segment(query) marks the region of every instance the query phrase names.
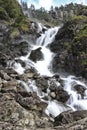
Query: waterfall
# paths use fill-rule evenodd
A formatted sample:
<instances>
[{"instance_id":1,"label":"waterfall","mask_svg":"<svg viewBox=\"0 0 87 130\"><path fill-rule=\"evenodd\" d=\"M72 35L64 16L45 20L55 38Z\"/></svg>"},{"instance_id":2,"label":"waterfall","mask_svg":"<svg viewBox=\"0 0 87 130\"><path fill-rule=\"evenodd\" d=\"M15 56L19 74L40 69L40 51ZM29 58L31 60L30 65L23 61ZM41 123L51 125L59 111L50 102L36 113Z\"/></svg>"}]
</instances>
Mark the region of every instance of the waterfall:
<instances>
[{"instance_id":1,"label":"waterfall","mask_svg":"<svg viewBox=\"0 0 87 130\"><path fill-rule=\"evenodd\" d=\"M46 29L43 33L41 24L38 24L38 28L37 31L41 33L41 35L38 39L37 37L36 43L32 45L31 51L26 55L28 56L22 56L15 59L20 59L27 64L25 68L20 65L20 64L15 62L14 66L13 64L13 69L14 69L20 74L25 73L23 72L27 69L26 68L34 67L37 70L39 74L43 76L43 75L52 77L54 75L51 70L51 63L54 56L54 55L50 50L48 46L50 44L55 40L55 36L57 33L60 27L57 27ZM69 100L64 104L57 101L58 100L53 100L45 101L49 104L48 105L45 111L47 115L51 115L50 114L54 117L55 117L59 114L64 111L66 111L70 109L75 110L87 110L87 87L85 83L81 81L77 80L75 76L71 76L71 75L67 77L61 77L61 80L63 80L64 90L67 91L70 96ZM43 96L44 98L44 95L48 95L50 91L46 93L40 92L36 85L34 81L30 80L29 80L27 84L26 85L23 81L23 84L25 88L29 93L29 91L33 92L33 91L37 93L37 94L41 99L41 101ZM38 60L35 62L30 59L29 60L30 53L39 48L41 48L41 51L43 55L43 59L39 60ZM77 85L84 88L84 94L82 95L76 91L77 90L73 87ZM59 84L60 83L54 80L53 82L55 82L58 86ZM28 83L31 87L31 89L28 89ZM22 82L21 80L20 82Z\"/></svg>"}]
</instances>

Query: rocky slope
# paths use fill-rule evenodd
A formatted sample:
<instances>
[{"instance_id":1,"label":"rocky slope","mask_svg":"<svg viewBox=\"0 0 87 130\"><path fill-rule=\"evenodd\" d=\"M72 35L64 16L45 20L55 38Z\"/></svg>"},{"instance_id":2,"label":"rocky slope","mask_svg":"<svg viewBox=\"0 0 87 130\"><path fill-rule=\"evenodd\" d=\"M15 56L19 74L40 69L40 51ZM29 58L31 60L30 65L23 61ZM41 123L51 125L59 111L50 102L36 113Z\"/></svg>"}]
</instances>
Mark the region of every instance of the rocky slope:
<instances>
[{"instance_id":1,"label":"rocky slope","mask_svg":"<svg viewBox=\"0 0 87 130\"><path fill-rule=\"evenodd\" d=\"M16 130L40 130L62 130L60 129L67 130L79 130L77 129L86 130L87 128L87 111L78 111L74 112L71 110L61 113L60 115L54 118L54 121L49 117L45 114L45 110L47 106L47 103L42 102L35 92L27 92L22 82L18 82L18 80L27 81L30 79L31 79L33 83L33 79L34 80L37 82L37 86L44 92L46 91L47 82L49 79L50 78L38 76L34 73L29 72L25 74L21 75L19 75L14 71L11 69L7 69L3 70L0 70L0 130ZM66 102L63 100L67 100L64 95L65 93L63 89L58 90L58 94L57 91L50 88L51 90L52 91L50 96L54 99L55 98L57 98L52 94L56 92L58 100L62 102ZM29 88L31 88L31 85L29 85ZM56 85L52 83L52 85L53 85L55 86ZM59 76L54 76L57 77Z\"/></svg>"}]
</instances>

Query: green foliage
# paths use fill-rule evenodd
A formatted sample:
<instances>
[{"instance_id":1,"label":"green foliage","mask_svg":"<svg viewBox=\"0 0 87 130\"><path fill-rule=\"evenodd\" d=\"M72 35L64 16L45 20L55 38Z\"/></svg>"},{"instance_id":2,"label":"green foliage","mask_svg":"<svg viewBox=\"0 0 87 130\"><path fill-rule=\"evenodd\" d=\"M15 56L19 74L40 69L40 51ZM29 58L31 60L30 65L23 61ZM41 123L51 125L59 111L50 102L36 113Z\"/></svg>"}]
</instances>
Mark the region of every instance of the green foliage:
<instances>
[{"instance_id":1,"label":"green foliage","mask_svg":"<svg viewBox=\"0 0 87 130\"><path fill-rule=\"evenodd\" d=\"M13 28L17 28L21 31L25 32L29 32L30 30L29 31L30 27L30 22L28 18L22 15L23 16L20 16L17 18L16 19L13 25L12 24Z\"/></svg>"},{"instance_id":2,"label":"green foliage","mask_svg":"<svg viewBox=\"0 0 87 130\"><path fill-rule=\"evenodd\" d=\"M87 17L83 15L75 15L70 19L73 21L78 21L81 20L79 21L83 20L81 21L87 20Z\"/></svg>"},{"instance_id":3,"label":"green foliage","mask_svg":"<svg viewBox=\"0 0 87 130\"><path fill-rule=\"evenodd\" d=\"M22 11L20 5L19 5L17 0L0 0L0 9L1 7L3 11L2 14L3 17L0 17L1 18L3 18L4 20L5 16L9 15L8 16L8 17L13 18L20 17L18 16L22 15Z\"/></svg>"},{"instance_id":4,"label":"green foliage","mask_svg":"<svg viewBox=\"0 0 87 130\"><path fill-rule=\"evenodd\" d=\"M0 8L0 19L4 20L2 19L6 20L9 20L9 17L5 9L1 7Z\"/></svg>"}]
</instances>

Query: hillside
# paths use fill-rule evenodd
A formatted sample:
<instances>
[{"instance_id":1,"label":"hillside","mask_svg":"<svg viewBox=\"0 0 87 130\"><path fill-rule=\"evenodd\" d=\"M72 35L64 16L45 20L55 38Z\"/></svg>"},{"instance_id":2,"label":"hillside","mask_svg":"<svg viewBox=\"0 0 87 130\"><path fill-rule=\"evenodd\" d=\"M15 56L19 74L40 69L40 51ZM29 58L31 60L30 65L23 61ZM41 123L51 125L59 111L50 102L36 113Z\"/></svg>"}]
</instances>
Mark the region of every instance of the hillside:
<instances>
[{"instance_id":1,"label":"hillside","mask_svg":"<svg viewBox=\"0 0 87 130\"><path fill-rule=\"evenodd\" d=\"M12 19L19 17L21 15L23 15L21 8L17 1L18 0L12 1L14 0L7 0L9 1L5 0L0 0L0 19L4 20L2 19L9 20L11 17L11 19L14 18Z\"/></svg>"},{"instance_id":2,"label":"hillside","mask_svg":"<svg viewBox=\"0 0 87 130\"><path fill-rule=\"evenodd\" d=\"M45 10L42 6L40 9L35 9L35 6L33 5L30 6L30 8L28 8L26 2L22 2L24 3L20 3L22 4L22 8L25 14L31 18L40 20L41 22L45 24L48 23L50 25L61 25L59 24L64 23L69 20L75 15L86 15L87 17L87 6L79 4L75 4L71 3L64 6L61 5L60 7L56 7L58 6L54 7L52 5L49 11Z\"/></svg>"},{"instance_id":3,"label":"hillside","mask_svg":"<svg viewBox=\"0 0 87 130\"><path fill-rule=\"evenodd\" d=\"M63 26L58 32L56 36L56 38L53 44L51 44L51 50L56 53L57 53L57 54L54 59L53 63L53 67L55 72L59 69L62 69L66 71L66 72L70 72L74 74L76 74L80 76L81 75L86 78L87 78L87 16L79 15L80 16L75 16L70 20L66 22ZM55 66L57 67L54 67Z\"/></svg>"}]
</instances>

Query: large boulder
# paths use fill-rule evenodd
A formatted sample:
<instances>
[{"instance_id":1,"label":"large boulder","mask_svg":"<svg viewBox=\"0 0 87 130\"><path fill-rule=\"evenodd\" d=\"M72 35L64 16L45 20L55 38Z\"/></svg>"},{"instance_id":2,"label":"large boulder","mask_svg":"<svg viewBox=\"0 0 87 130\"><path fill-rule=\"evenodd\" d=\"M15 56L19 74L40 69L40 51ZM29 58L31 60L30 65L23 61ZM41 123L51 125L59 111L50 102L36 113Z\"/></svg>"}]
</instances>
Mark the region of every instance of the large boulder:
<instances>
[{"instance_id":1,"label":"large boulder","mask_svg":"<svg viewBox=\"0 0 87 130\"><path fill-rule=\"evenodd\" d=\"M29 57L32 61L36 62L40 60L43 60L43 55L41 51L41 47L40 47L36 49L31 51L31 53Z\"/></svg>"},{"instance_id":2,"label":"large boulder","mask_svg":"<svg viewBox=\"0 0 87 130\"><path fill-rule=\"evenodd\" d=\"M85 92L86 88L84 86L80 85L75 85L74 88L77 92L77 93L81 95L83 99Z\"/></svg>"}]
</instances>

